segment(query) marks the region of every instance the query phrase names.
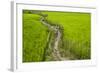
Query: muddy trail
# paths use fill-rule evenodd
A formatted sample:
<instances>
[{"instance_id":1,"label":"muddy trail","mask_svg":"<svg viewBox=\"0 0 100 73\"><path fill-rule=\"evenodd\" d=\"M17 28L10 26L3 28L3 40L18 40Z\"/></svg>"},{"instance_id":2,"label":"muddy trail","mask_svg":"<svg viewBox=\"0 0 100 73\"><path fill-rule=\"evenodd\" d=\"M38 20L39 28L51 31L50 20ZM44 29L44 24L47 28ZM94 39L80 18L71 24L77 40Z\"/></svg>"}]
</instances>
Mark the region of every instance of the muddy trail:
<instances>
[{"instance_id":1,"label":"muddy trail","mask_svg":"<svg viewBox=\"0 0 100 73\"><path fill-rule=\"evenodd\" d=\"M62 35L60 31L59 26L54 26L53 24L53 26L47 22L45 21L45 17L42 16L40 20L41 23L48 27L49 30L54 32L55 37L54 38L53 44L54 44L53 48L49 42L49 47L52 47L52 52L53 50L52 55L54 59L54 60L59 61L65 60L66 59L62 58L58 47L59 45L59 41L60 43L61 37Z\"/></svg>"}]
</instances>

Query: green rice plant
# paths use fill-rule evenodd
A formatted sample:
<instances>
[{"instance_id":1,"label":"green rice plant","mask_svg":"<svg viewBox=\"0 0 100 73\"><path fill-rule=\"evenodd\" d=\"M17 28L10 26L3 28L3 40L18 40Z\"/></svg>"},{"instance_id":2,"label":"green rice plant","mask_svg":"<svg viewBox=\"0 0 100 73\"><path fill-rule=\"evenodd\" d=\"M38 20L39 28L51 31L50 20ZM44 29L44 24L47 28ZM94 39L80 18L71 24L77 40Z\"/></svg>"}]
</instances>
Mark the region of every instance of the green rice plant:
<instances>
[{"instance_id":1,"label":"green rice plant","mask_svg":"<svg viewBox=\"0 0 100 73\"><path fill-rule=\"evenodd\" d=\"M52 55L52 51L54 46L54 41L56 37L55 36L54 31L52 31L47 27L43 24L42 24L40 20L42 16L43 18L44 16L44 21L52 26L58 26L62 36L61 37L58 47L59 50L62 58L63 56L67 61L67 59L72 60L90 59L91 57L91 14L89 13L71 12L61 12L47 11L29 10L24 10L23 13L23 62L33 62L48 61L52 61L54 60ZM49 46L50 45L52 46Z\"/></svg>"},{"instance_id":2,"label":"green rice plant","mask_svg":"<svg viewBox=\"0 0 100 73\"><path fill-rule=\"evenodd\" d=\"M60 12L46 11L41 12L44 14L48 14L47 21L53 25L54 24L58 24L58 25L63 27L63 44L66 45L61 48L62 50L63 48L63 53L65 50L65 54L68 53L69 50L71 56L72 53L74 55L76 59L90 59L91 54L90 51L91 53L90 47L91 49L90 45L91 47L90 43L91 45L90 41L91 43L91 14L89 13L71 12Z\"/></svg>"},{"instance_id":3,"label":"green rice plant","mask_svg":"<svg viewBox=\"0 0 100 73\"><path fill-rule=\"evenodd\" d=\"M23 13L23 62L35 62L42 61L44 52L44 48L45 48L47 42L48 28L42 25L40 21L38 20L40 20L40 16L35 14L33 14Z\"/></svg>"}]
</instances>

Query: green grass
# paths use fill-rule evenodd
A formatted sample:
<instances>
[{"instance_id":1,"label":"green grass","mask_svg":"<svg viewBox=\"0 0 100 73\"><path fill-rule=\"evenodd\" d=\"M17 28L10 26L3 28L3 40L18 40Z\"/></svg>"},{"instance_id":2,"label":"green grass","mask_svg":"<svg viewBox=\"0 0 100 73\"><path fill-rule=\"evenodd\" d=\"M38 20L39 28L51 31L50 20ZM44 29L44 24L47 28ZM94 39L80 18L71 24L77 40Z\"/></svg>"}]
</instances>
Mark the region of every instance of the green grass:
<instances>
[{"instance_id":1,"label":"green grass","mask_svg":"<svg viewBox=\"0 0 100 73\"><path fill-rule=\"evenodd\" d=\"M46 11L42 13L47 14L48 14L47 20L55 24L57 24L63 27L64 31L63 32L63 47L60 49L63 49L63 53L64 53L66 54L68 49L69 51L70 49L70 52L74 54L76 57L76 58L81 59L89 59L90 57L90 43L91 39L90 41L91 37L90 39L91 33L91 15L90 13L86 13L72 12L48 12Z\"/></svg>"},{"instance_id":2,"label":"green grass","mask_svg":"<svg viewBox=\"0 0 100 73\"><path fill-rule=\"evenodd\" d=\"M44 49L46 46L47 39L46 41L48 33L48 29L44 26L41 24L39 20L40 20L40 16L39 15L31 14L23 13L23 62L35 62L42 61L44 52Z\"/></svg>"},{"instance_id":3,"label":"green grass","mask_svg":"<svg viewBox=\"0 0 100 73\"><path fill-rule=\"evenodd\" d=\"M32 62L49 61L53 61L52 53L52 49L54 48L50 48L49 49L48 44L52 44L54 39L54 33L53 31L49 31L47 27L43 25L40 21L41 15L45 14L46 14L47 17L46 18L47 22L52 25L57 25L61 27L62 37L62 38L59 44L59 49L62 57L69 58L71 59L69 60L76 60L85 59L90 59L91 57L91 25L91 14L89 13L70 12L58 12L42 11L41 12L35 11L39 14L33 13L33 15L30 11L26 11L24 12L23 13L23 62ZM49 41L47 41L48 37L49 35ZM42 12L42 14L40 13Z\"/></svg>"}]
</instances>

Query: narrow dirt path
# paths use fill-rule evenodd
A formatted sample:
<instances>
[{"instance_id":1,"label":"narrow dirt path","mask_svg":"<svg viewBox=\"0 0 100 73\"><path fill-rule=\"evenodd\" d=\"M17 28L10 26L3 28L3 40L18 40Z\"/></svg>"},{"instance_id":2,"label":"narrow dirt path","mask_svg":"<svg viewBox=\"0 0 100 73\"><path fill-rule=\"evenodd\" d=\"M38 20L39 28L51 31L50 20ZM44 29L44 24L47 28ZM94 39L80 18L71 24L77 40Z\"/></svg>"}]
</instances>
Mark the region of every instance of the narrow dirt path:
<instances>
[{"instance_id":1,"label":"narrow dirt path","mask_svg":"<svg viewBox=\"0 0 100 73\"><path fill-rule=\"evenodd\" d=\"M53 51L52 54L55 60L59 61L60 60L64 60L66 59L62 58L58 48L59 43L61 39L61 35L62 37L60 30L59 31L59 26L53 26L45 21L44 19L46 18L42 17L40 20L40 22L41 22L46 26L50 29L48 30L54 31L55 36L56 36L53 43L54 43Z\"/></svg>"}]
</instances>

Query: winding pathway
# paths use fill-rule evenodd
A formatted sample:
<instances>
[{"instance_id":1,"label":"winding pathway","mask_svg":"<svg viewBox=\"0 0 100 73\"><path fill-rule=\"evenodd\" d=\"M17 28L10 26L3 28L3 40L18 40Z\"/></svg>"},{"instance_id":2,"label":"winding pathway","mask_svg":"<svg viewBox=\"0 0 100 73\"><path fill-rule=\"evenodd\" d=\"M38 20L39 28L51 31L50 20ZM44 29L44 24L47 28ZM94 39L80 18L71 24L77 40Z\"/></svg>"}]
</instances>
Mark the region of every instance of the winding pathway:
<instances>
[{"instance_id":1,"label":"winding pathway","mask_svg":"<svg viewBox=\"0 0 100 73\"><path fill-rule=\"evenodd\" d=\"M41 17L40 22L46 26L52 31L53 30L55 35L56 35L55 39L54 40L54 45L52 54L54 58L54 59L58 61L59 60L64 60L66 59L62 58L58 48L59 43L61 39L61 35L62 36L58 26L53 26L48 23L43 19L45 19L42 15L42 19Z\"/></svg>"}]
</instances>

